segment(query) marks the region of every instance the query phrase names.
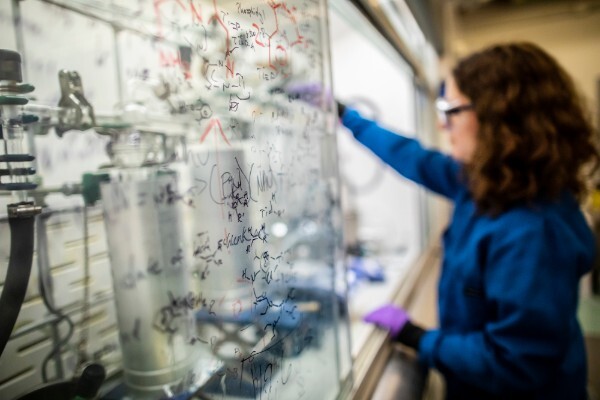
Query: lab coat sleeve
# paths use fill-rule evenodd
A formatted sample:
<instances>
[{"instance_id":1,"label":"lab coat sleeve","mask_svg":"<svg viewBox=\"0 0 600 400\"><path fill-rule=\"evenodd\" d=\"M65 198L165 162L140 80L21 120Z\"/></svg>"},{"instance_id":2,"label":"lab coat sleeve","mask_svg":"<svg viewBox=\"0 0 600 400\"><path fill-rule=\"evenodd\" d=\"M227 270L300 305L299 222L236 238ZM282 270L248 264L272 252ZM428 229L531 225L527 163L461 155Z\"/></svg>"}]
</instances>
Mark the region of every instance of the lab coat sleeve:
<instances>
[{"instance_id":1,"label":"lab coat sleeve","mask_svg":"<svg viewBox=\"0 0 600 400\"><path fill-rule=\"evenodd\" d=\"M487 258L484 275L485 302L490 318L482 330L465 333L450 333L438 330L429 331L422 338L419 349L420 360L425 364L466 383L494 393L527 392L542 388L550 383L557 366L564 360L569 344L569 338L573 329L578 329L574 320L576 305L578 277L575 266L561 262L561 246L554 238L551 228L522 221L521 227L517 224L493 236ZM455 288L462 291L462 287Z\"/></svg>"},{"instance_id":2,"label":"lab coat sleeve","mask_svg":"<svg viewBox=\"0 0 600 400\"><path fill-rule=\"evenodd\" d=\"M439 194L450 198L454 197L461 185L459 179L460 170L458 164L448 156L436 151L424 149L418 141L397 134L378 126L375 122L362 118L358 112L347 107L342 117L342 122L353 134L357 140L368 148L383 161L389 165L406 178L424 186L429 189Z\"/></svg>"}]
</instances>

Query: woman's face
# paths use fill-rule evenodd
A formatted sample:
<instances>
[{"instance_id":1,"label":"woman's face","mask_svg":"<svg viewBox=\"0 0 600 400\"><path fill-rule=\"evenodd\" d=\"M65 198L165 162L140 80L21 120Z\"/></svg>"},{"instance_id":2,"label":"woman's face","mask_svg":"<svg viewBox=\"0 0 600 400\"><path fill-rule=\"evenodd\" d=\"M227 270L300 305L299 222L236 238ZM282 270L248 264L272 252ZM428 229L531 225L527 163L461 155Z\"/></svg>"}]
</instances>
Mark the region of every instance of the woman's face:
<instances>
[{"instance_id":1,"label":"woman's face","mask_svg":"<svg viewBox=\"0 0 600 400\"><path fill-rule=\"evenodd\" d=\"M447 114L447 123L442 127L449 135L451 147L451 156L459 162L467 163L471 161L476 148L477 139L477 135L479 128L479 123L476 115L473 109L462 109L461 111ZM460 92L453 77L449 77L446 81L445 90L445 99L455 107L472 104L470 99Z\"/></svg>"}]
</instances>

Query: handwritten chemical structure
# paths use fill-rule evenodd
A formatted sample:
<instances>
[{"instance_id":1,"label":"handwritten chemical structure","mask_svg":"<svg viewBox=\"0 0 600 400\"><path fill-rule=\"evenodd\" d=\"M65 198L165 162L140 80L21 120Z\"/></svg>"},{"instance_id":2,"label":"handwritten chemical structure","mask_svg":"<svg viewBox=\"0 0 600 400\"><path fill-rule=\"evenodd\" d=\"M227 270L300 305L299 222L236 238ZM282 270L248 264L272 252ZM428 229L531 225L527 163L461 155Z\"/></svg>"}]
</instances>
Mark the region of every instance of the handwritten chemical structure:
<instances>
[{"instance_id":1,"label":"handwritten chemical structure","mask_svg":"<svg viewBox=\"0 0 600 400\"><path fill-rule=\"evenodd\" d=\"M327 169L336 156L332 147L324 146L335 118L328 107L311 104L288 88L299 83L320 83L325 91L330 88L325 2L318 0L261 0L252 2L220 0L119 0L103 2L37 0L23 3L24 42L38 54L31 57L32 78L44 81L39 98L52 100L60 95L47 83L57 78L51 75L64 60L75 60L92 103L115 111L123 125L158 138L147 145L142 139L125 145L111 142L112 150L139 162L123 166L114 157L97 167L111 177L101 185L101 202L112 275L119 343L99 347L98 354L121 350L124 381L158 399L152 388L167 388L174 395L198 389L208 398L303 399L334 398L326 387L341 381L338 359L343 347L339 342L341 320L345 319L342 294L336 292L336 259L339 252L341 226L335 217L339 202L335 171ZM82 162L99 152L115 137L101 136L98 129L77 148L53 152L50 144L41 147L40 166L57 171L62 160ZM49 12L65 25L51 32L36 19ZM50 54L39 42L47 34L50 41L44 45L57 48L57 54ZM99 48L76 41L84 32ZM76 141L66 134L67 145ZM180 148L170 145L181 138Z\"/></svg>"}]
</instances>

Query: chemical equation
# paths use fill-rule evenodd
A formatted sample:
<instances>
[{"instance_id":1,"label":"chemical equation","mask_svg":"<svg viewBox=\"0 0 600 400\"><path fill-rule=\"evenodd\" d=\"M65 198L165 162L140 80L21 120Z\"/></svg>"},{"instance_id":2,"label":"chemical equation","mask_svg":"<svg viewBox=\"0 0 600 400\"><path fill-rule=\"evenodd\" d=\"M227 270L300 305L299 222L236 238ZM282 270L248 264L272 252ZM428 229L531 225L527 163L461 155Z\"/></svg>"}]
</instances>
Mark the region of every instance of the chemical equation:
<instances>
[{"instance_id":1,"label":"chemical equation","mask_svg":"<svg viewBox=\"0 0 600 400\"><path fill-rule=\"evenodd\" d=\"M252 384L253 394L255 399L261 399L265 396L271 398L270 394L275 391L275 387L279 385L287 385L294 371L293 364L284 357L284 341L289 338L285 337L273 342L264 349L259 351L254 350L249 354L241 357L240 362L239 374L240 384L248 374Z\"/></svg>"},{"instance_id":2,"label":"chemical equation","mask_svg":"<svg viewBox=\"0 0 600 400\"><path fill-rule=\"evenodd\" d=\"M320 43L321 29L320 17L313 3L306 1L267 1L263 3L248 5L241 2L229 3L215 0L211 2L177 1L155 0L153 10L155 22L155 39L162 45L157 47L158 64L163 68L180 68L189 87L198 78L203 79L205 89L226 94L227 110L231 113L239 112L242 103L252 104L253 92L260 91L259 83L252 79L252 85L248 86L246 82L248 74L258 69L260 81L288 80L294 73L294 64L302 64L306 60L316 70L322 68ZM173 42L182 43L177 47L168 44ZM201 68L193 68L196 59ZM193 76L199 72L201 77Z\"/></svg>"},{"instance_id":3,"label":"chemical equation","mask_svg":"<svg viewBox=\"0 0 600 400\"><path fill-rule=\"evenodd\" d=\"M219 239L217 246L217 250L221 250L224 248L228 249L235 246L242 245L246 246L246 253L249 253L253 245L257 240L266 243L268 235L266 232L265 224L261 224L260 228L254 228L251 226L243 227L241 234L232 235L231 233L227 233L223 239Z\"/></svg>"},{"instance_id":4,"label":"chemical equation","mask_svg":"<svg viewBox=\"0 0 600 400\"><path fill-rule=\"evenodd\" d=\"M136 182L112 182L104 186L102 193L102 197L105 204L105 210L108 217L112 219L127 218L127 214L140 208L154 209L157 214L174 212L177 205L181 204L191 208L195 207L194 199L205 189L200 185L194 185L190 187L184 192L180 192L175 179L166 180L161 177L154 177L147 180Z\"/></svg>"},{"instance_id":5,"label":"chemical equation","mask_svg":"<svg viewBox=\"0 0 600 400\"><path fill-rule=\"evenodd\" d=\"M194 178L194 184L182 195L167 192L165 199L169 202L176 200L182 200L184 204L192 205L202 200L196 198L208 189L211 201L215 204L225 206L229 209L235 211L246 208L253 204L259 203L265 194L269 195L271 202L275 201L278 188L283 185L283 180L285 173L276 171L268 164L264 169L261 164L251 163L247 165L241 162L237 156L233 156L231 161L211 164L209 177L205 177L201 175ZM190 164L199 171L205 166L197 167L197 163L205 162L207 156L196 153L192 153ZM242 222L241 215L231 214L229 220L233 220L234 215L237 222ZM233 169L223 171L224 164L235 164ZM269 211L282 213L283 209L273 211L273 204L268 204ZM227 156L226 152L221 157Z\"/></svg>"},{"instance_id":6,"label":"chemical equation","mask_svg":"<svg viewBox=\"0 0 600 400\"><path fill-rule=\"evenodd\" d=\"M216 303L216 299L209 299L204 296L202 292L196 292L190 291L186 294L182 295L176 295L169 290L167 293L168 300L168 304L162 307L156 312L153 323L153 328L160 332L167 334L174 334L178 332L181 326L186 326L192 312L202 309L206 310L211 315L217 315L213 309Z\"/></svg>"}]
</instances>

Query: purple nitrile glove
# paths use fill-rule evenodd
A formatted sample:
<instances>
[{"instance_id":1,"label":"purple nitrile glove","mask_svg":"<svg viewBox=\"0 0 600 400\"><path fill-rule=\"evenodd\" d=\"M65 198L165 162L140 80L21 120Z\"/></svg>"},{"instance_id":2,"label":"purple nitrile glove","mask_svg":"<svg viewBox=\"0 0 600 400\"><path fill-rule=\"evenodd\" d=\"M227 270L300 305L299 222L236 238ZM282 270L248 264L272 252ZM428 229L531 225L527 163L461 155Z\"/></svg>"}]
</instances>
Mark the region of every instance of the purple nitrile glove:
<instances>
[{"instance_id":1,"label":"purple nitrile glove","mask_svg":"<svg viewBox=\"0 0 600 400\"><path fill-rule=\"evenodd\" d=\"M366 322L372 323L381 328L386 329L389 331L392 337L396 337L409 320L409 316L404 309L388 304L377 309L367 314L363 319Z\"/></svg>"},{"instance_id":2,"label":"purple nitrile glove","mask_svg":"<svg viewBox=\"0 0 600 400\"><path fill-rule=\"evenodd\" d=\"M333 96L330 89L326 88L319 82L299 82L290 84L286 88L286 92L299 97L300 99L309 104L316 107L321 107L329 105L333 102Z\"/></svg>"}]
</instances>

